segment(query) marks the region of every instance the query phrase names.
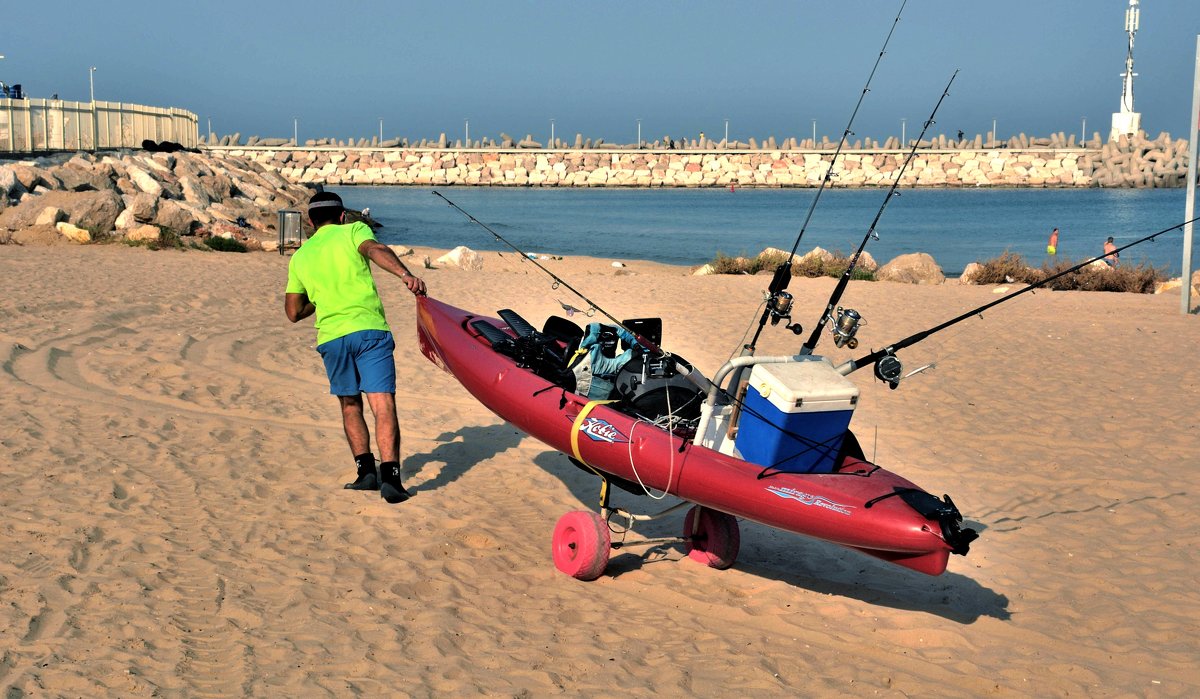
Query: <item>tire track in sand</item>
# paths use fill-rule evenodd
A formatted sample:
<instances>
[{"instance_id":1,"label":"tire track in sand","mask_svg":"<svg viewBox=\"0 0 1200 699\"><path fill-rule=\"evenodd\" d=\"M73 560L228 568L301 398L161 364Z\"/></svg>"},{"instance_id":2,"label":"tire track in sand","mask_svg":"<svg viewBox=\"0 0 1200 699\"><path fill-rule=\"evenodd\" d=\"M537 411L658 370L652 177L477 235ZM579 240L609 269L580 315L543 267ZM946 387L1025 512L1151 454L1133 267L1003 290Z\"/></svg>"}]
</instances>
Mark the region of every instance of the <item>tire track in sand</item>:
<instances>
[{"instance_id":1,"label":"tire track in sand","mask_svg":"<svg viewBox=\"0 0 1200 699\"><path fill-rule=\"evenodd\" d=\"M251 648L237 638L245 638L232 620L222 613L225 599L225 581L216 565L205 557L213 543L209 532L215 528L212 516L201 504L203 495L201 484L189 474L184 463L172 454L164 453L154 461L158 473L157 484L166 507L161 508L162 518L173 528L169 538L171 545L161 578L173 590L174 608L167 616L169 626L178 634L182 644L182 656L176 667L176 674L186 682L190 692L197 696L223 697L249 694L251 679L256 676Z\"/></svg>"}]
</instances>

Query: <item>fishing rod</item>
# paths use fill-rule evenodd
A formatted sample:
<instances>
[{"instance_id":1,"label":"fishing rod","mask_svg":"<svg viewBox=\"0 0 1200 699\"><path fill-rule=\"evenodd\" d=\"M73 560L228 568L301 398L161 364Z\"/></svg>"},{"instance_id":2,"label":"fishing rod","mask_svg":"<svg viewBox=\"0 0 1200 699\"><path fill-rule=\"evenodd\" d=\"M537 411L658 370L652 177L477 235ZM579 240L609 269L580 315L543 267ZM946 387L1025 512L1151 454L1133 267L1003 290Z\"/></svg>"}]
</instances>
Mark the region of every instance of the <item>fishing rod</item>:
<instances>
[{"instance_id":1,"label":"fishing rod","mask_svg":"<svg viewBox=\"0 0 1200 699\"><path fill-rule=\"evenodd\" d=\"M1087 260L1014 292L964 313L940 324L907 337L882 349L874 351L856 360L849 360L838 366L837 370L844 376L870 363L875 363L875 376L895 389L900 381L903 368L895 353L927 338L932 335L993 307L1041 287L1054 280L1134 246L1154 239L1169 232L1180 229L1200 219L1196 217L1139 239Z\"/></svg>"},{"instance_id":2,"label":"fishing rod","mask_svg":"<svg viewBox=\"0 0 1200 699\"><path fill-rule=\"evenodd\" d=\"M855 269L868 242L873 237L878 239L876 228L888 204L897 193L897 189L905 171L915 156L919 145L929 127L935 123L934 119L959 71L957 69L948 82L905 160L898 171L892 185L856 251L842 274L809 338L801 348L799 354L810 355L818 342L822 331L828 321L833 320L834 309L844 293ZM862 316L852 309L839 309L839 315L834 325L835 343L838 347L847 345L853 350L858 344L854 336Z\"/></svg>"},{"instance_id":3,"label":"fishing rod","mask_svg":"<svg viewBox=\"0 0 1200 699\"><path fill-rule=\"evenodd\" d=\"M563 287L576 295L592 308L610 320L613 324L629 333L645 348L654 355L663 356L667 354L655 343L628 327L553 272L538 262L534 257L517 247L490 227L483 223L435 190L433 193L465 216L472 222L478 225L488 232L497 240L508 246L525 260L535 265L554 280L554 288Z\"/></svg>"},{"instance_id":4,"label":"fishing rod","mask_svg":"<svg viewBox=\"0 0 1200 699\"><path fill-rule=\"evenodd\" d=\"M894 31L900 20L907 1L903 0L862 91L818 189L811 203L799 232L788 256L777 268L768 289L768 299L754 335L750 342L744 346L742 356L753 355L757 341L769 319L772 325L778 324L781 320L789 320L793 296L785 291L791 280L791 266L797 250L823 192L833 177L833 169L849 137L853 135L852 126L886 50ZM803 328L798 324L786 324L787 328L799 335Z\"/></svg>"}]
</instances>

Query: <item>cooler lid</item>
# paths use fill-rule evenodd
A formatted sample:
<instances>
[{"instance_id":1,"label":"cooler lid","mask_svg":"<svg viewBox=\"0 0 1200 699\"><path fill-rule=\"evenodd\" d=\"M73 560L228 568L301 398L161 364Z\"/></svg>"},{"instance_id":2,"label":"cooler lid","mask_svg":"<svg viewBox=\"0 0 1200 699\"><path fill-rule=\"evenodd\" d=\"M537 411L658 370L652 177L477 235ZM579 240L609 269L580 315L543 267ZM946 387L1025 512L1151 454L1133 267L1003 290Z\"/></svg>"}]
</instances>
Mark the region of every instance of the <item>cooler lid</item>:
<instances>
[{"instance_id":1,"label":"cooler lid","mask_svg":"<svg viewBox=\"0 0 1200 699\"><path fill-rule=\"evenodd\" d=\"M767 363L754 365L750 375L749 386L781 411L787 413L853 410L859 395L858 387L835 369L827 357L807 356L800 361L783 363Z\"/></svg>"}]
</instances>

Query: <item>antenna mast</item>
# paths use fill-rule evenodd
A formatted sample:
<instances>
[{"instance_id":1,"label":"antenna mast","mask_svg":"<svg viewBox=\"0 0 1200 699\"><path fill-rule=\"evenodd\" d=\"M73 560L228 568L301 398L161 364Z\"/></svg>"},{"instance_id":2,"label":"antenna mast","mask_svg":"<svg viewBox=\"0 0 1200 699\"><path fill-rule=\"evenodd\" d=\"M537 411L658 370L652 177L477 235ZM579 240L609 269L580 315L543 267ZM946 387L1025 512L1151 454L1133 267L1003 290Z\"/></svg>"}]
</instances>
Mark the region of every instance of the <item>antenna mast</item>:
<instances>
[{"instance_id":1,"label":"antenna mast","mask_svg":"<svg viewBox=\"0 0 1200 699\"><path fill-rule=\"evenodd\" d=\"M1139 26L1140 15L1139 0L1130 0L1125 16L1125 28L1128 38L1126 64L1126 68L1123 74L1123 87L1120 107L1120 111L1112 114L1112 126L1109 141L1117 141L1122 134L1131 137L1137 134L1140 129L1140 114L1134 111L1133 79L1137 74L1133 72L1133 56L1134 38Z\"/></svg>"}]
</instances>

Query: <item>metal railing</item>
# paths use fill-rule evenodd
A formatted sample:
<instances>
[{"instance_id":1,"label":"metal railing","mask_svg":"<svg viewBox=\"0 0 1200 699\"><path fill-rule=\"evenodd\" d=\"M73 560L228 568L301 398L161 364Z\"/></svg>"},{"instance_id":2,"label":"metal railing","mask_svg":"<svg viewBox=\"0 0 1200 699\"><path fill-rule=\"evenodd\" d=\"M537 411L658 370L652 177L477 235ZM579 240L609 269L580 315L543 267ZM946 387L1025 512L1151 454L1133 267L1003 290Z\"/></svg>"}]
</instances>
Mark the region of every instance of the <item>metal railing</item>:
<instances>
[{"instance_id":1,"label":"metal railing","mask_svg":"<svg viewBox=\"0 0 1200 699\"><path fill-rule=\"evenodd\" d=\"M144 140L176 142L189 149L198 146L198 118L194 113L178 108L163 108L115 102L77 102L54 99L6 99L0 99L0 152L25 153L55 151L91 151L115 148L140 148Z\"/></svg>"}]
</instances>

